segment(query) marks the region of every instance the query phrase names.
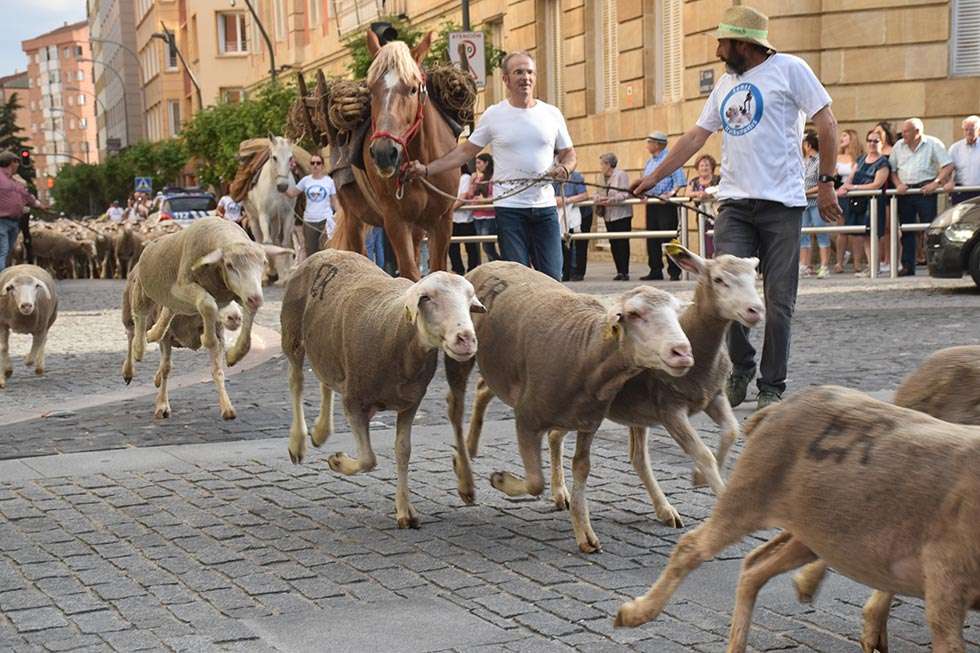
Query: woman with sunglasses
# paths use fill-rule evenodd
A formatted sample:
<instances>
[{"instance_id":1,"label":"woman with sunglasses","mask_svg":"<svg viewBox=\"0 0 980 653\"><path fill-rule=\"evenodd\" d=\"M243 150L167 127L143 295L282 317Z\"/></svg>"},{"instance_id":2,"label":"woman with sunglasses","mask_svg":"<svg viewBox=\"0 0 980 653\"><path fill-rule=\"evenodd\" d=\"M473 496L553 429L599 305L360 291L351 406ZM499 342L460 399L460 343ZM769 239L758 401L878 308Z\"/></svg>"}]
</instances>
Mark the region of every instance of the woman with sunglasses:
<instances>
[{"instance_id":1,"label":"woman with sunglasses","mask_svg":"<svg viewBox=\"0 0 980 653\"><path fill-rule=\"evenodd\" d=\"M866 135L866 153L858 158L854 171L841 188L844 192L864 190L882 190L890 176L890 167L888 158L882 154L882 139L876 130L872 129ZM863 225L866 229L865 235L856 237L862 239L865 257L869 262L869 269L855 273L859 276L869 276L870 265L875 263L870 258L870 197L850 197L847 198L849 210L845 213L848 225ZM884 212L879 210L874 218L878 221L878 233L883 234L885 227ZM855 269L860 265L858 252L855 250ZM879 201L879 208L884 200L883 196Z\"/></svg>"},{"instance_id":2,"label":"woman with sunglasses","mask_svg":"<svg viewBox=\"0 0 980 653\"><path fill-rule=\"evenodd\" d=\"M305 196L305 208L303 218L303 227L304 243L307 257L319 251L322 240L331 238L335 227L334 215L338 208L336 187L330 176L324 172L324 160L319 154L315 154L310 158L311 174L304 177L294 186L284 191L289 197L296 197L302 192Z\"/></svg>"}]
</instances>

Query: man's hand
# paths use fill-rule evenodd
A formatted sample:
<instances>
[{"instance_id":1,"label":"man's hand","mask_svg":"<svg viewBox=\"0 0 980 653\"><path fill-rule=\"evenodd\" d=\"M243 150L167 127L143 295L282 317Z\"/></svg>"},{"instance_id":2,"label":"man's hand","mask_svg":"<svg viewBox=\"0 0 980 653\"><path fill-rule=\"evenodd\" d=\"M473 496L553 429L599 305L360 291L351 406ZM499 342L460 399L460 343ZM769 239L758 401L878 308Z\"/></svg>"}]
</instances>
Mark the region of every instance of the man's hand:
<instances>
[{"instance_id":1,"label":"man's hand","mask_svg":"<svg viewBox=\"0 0 980 653\"><path fill-rule=\"evenodd\" d=\"M630 192L635 196L640 197L644 195L646 191L653 187L656 183L647 177L643 177L630 184Z\"/></svg>"},{"instance_id":2,"label":"man's hand","mask_svg":"<svg viewBox=\"0 0 980 653\"><path fill-rule=\"evenodd\" d=\"M950 178L943 186L944 190L949 193L953 192L955 185L955 180Z\"/></svg>"},{"instance_id":3,"label":"man's hand","mask_svg":"<svg viewBox=\"0 0 980 653\"><path fill-rule=\"evenodd\" d=\"M847 185L843 185L845 186L842 186L836 190L836 195L839 197L844 197L848 191L849 189Z\"/></svg>"},{"instance_id":4,"label":"man's hand","mask_svg":"<svg viewBox=\"0 0 980 653\"><path fill-rule=\"evenodd\" d=\"M823 183L818 185L818 190L817 194L819 213L824 220L833 224L839 224L842 220L843 216L841 208L838 202L837 196L832 185L828 183Z\"/></svg>"},{"instance_id":5,"label":"man's hand","mask_svg":"<svg viewBox=\"0 0 980 653\"><path fill-rule=\"evenodd\" d=\"M559 180L568 180L569 176L569 171L563 164L554 164L544 175L548 177Z\"/></svg>"},{"instance_id":6,"label":"man's hand","mask_svg":"<svg viewBox=\"0 0 980 653\"><path fill-rule=\"evenodd\" d=\"M905 194L907 193L909 188L908 185L901 182L899 182L896 186L896 192L899 194Z\"/></svg>"},{"instance_id":7,"label":"man's hand","mask_svg":"<svg viewBox=\"0 0 980 653\"><path fill-rule=\"evenodd\" d=\"M921 187L923 194L931 194L935 192L939 188L939 184L934 181L932 181L925 184Z\"/></svg>"},{"instance_id":8,"label":"man's hand","mask_svg":"<svg viewBox=\"0 0 980 653\"><path fill-rule=\"evenodd\" d=\"M416 160L412 160L405 169L404 174L406 180L411 180L418 177L428 177L428 170L426 165Z\"/></svg>"}]
</instances>

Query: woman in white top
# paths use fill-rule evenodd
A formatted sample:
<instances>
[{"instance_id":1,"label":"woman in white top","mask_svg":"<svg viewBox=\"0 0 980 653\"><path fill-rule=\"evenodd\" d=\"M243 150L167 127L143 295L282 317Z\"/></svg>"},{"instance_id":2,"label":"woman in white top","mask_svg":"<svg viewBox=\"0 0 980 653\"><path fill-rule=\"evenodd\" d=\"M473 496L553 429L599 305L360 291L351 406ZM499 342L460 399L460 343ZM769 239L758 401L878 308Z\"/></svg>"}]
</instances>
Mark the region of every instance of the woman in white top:
<instances>
[{"instance_id":1,"label":"woman in white top","mask_svg":"<svg viewBox=\"0 0 980 653\"><path fill-rule=\"evenodd\" d=\"M477 234L472 211L460 210L470 187L471 176L467 166L463 165L461 171L457 195L458 199L452 206L453 236L471 236ZM461 249L459 243L451 243L449 250L449 256L453 272L462 275L480 265L481 261L480 247L478 243L465 243L467 258L467 264L465 268L462 260Z\"/></svg>"},{"instance_id":2,"label":"woman in white top","mask_svg":"<svg viewBox=\"0 0 980 653\"><path fill-rule=\"evenodd\" d=\"M243 209L241 204L237 202L229 195L225 195L219 200L216 212L218 216L238 224L241 223Z\"/></svg>"},{"instance_id":3,"label":"woman in white top","mask_svg":"<svg viewBox=\"0 0 980 653\"><path fill-rule=\"evenodd\" d=\"M312 173L302 178L294 187L290 187L284 192L290 197L296 197L301 193L305 194L306 203L303 218L303 232L306 257L319 251L321 242L332 237L335 226L334 213L338 210L337 191L331 177L324 172L324 162L322 156L315 154L310 159Z\"/></svg>"},{"instance_id":4,"label":"woman in white top","mask_svg":"<svg viewBox=\"0 0 980 653\"><path fill-rule=\"evenodd\" d=\"M853 173L857 160L864 153L857 133L854 129L841 130L837 153L836 172L842 182L846 181ZM836 239L837 248L836 253L837 258L834 272L843 274L846 261L853 252L862 250L863 244L858 238L847 234L839 234ZM848 210L846 197L839 195L839 202L846 221ZM859 271L855 266L855 272Z\"/></svg>"}]
</instances>

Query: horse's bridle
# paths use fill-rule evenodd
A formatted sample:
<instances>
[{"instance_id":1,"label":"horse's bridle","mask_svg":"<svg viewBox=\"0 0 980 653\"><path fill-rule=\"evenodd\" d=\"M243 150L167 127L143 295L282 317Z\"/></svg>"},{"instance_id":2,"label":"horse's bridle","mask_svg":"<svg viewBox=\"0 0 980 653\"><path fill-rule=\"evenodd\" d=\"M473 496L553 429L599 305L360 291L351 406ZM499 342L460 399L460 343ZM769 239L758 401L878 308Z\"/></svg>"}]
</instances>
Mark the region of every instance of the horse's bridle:
<instances>
[{"instance_id":1,"label":"horse's bridle","mask_svg":"<svg viewBox=\"0 0 980 653\"><path fill-rule=\"evenodd\" d=\"M369 139L369 145L375 141L383 138L387 138L399 144L406 158L405 163L408 164L408 143L418 134L423 120L425 103L428 96L426 84L426 77L423 71L421 81L419 87L419 99L418 108L415 119L402 135L397 135L387 131L377 131L375 119L372 116L372 134Z\"/></svg>"}]
</instances>

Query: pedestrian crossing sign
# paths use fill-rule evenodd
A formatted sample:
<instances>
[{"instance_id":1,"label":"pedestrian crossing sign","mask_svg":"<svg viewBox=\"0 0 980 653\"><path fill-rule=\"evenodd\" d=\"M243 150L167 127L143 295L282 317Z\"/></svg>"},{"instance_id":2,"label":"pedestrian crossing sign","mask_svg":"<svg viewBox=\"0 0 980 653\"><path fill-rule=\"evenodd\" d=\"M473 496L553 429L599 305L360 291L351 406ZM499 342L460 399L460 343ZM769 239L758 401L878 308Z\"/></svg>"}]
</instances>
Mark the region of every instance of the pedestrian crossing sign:
<instances>
[{"instance_id":1,"label":"pedestrian crossing sign","mask_svg":"<svg viewBox=\"0 0 980 653\"><path fill-rule=\"evenodd\" d=\"M152 177L135 177L135 192L152 193Z\"/></svg>"}]
</instances>

